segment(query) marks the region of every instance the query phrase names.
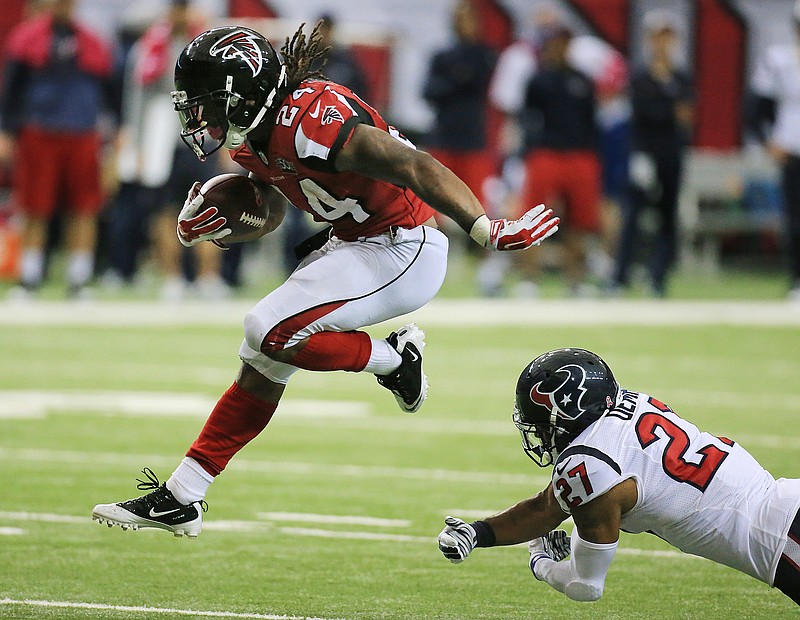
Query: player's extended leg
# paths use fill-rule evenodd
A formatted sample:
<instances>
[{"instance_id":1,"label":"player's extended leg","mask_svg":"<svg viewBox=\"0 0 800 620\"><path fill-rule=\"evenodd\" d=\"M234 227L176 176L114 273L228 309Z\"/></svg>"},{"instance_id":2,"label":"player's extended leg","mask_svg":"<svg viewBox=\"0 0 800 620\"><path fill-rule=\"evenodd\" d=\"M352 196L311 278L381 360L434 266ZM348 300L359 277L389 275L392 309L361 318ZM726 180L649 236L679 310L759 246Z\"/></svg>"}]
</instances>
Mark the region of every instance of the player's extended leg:
<instances>
[{"instance_id":1,"label":"player's extended leg","mask_svg":"<svg viewBox=\"0 0 800 620\"><path fill-rule=\"evenodd\" d=\"M150 527L171 531L177 536L197 537L202 527L202 513L205 507L203 499L209 486L235 454L262 431L271 419L286 385L272 381L248 365L244 363L236 380L218 401L201 432L172 476L162 485L150 469L144 469L147 480L139 480L138 489L151 491L140 497L117 503L96 505L92 513L93 519L111 526L118 525L125 529L135 529Z\"/></svg>"}]
</instances>

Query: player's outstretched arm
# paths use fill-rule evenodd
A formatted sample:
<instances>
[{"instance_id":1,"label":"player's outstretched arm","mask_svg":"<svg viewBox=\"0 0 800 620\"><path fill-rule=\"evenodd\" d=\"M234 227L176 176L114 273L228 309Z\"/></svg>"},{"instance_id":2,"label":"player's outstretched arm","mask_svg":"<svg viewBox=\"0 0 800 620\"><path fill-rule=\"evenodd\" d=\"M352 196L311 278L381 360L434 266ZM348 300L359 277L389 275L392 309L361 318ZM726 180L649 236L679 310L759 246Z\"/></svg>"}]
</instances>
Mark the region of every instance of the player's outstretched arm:
<instances>
[{"instance_id":1,"label":"player's outstretched arm","mask_svg":"<svg viewBox=\"0 0 800 620\"><path fill-rule=\"evenodd\" d=\"M492 528L496 538L496 545L512 545L522 543L545 535L559 526L569 515L562 510L557 501L550 482L546 488L536 495L520 502L500 513L483 520Z\"/></svg>"},{"instance_id":2,"label":"player's outstretched arm","mask_svg":"<svg viewBox=\"0 0 800 620\"><path fill-rule=\"evenodd\" d=\"M552 492L551 484L545 490L533 497L523 501L494 516L468 524L460 519L449 516L445 519L445 527L438 537L439 548L445 557L454 563L459 563L466 559L476 547L486 547L517 544L548 533L566 519L568 515L561 510Z\"/></svg>"},{"instance_id":3,"label":"player's outstretched arm","mask_svg":"<svg viewBox=\"0 0 800 620\"><path fill-rule=\"evenodd\" d=\"M439 212L451 218L477 242L485 247L501 250L517 250L537 245L558 230L559 219L543 205L534 207L517 220L489 219L477 198L463 181L429 154L415 149L377 128L360 123L353 131L351 138L340 151L335 162L337 170L356 172L363 175L408 187Z\"/></svg>"}]
</instances>

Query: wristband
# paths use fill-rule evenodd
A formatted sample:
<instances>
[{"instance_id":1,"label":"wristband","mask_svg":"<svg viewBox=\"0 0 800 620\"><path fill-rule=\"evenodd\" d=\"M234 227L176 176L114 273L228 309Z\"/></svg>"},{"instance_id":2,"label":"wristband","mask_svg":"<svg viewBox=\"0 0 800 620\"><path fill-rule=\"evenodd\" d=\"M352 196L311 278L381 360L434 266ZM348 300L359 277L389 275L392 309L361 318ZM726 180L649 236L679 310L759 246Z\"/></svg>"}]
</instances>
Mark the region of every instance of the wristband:
<instances>
[{"instance_id":1,"label":"wristband","mask_svg":"<svg viewBox=\"0 0 800 620\"><path fill-rule=\"evenodd\" d=\"M491 226L490 221L487 215L483 214L477 218L470 229L469 233L470 237L483 247L489 247L490 243L489 241Z\"/></svg>"},{"instance_id":2,"label":"wristband","mask_svg":"<svg viewBox=\"0 0 800 620\"><path fill-rule=\"evenodd\" d=\"M496 536L490 525L484 521L479 520L473 522L470 524L475 531L476 535L476 547L490 547L495 545L496 540Z\"/></svg>"}]
</instances>

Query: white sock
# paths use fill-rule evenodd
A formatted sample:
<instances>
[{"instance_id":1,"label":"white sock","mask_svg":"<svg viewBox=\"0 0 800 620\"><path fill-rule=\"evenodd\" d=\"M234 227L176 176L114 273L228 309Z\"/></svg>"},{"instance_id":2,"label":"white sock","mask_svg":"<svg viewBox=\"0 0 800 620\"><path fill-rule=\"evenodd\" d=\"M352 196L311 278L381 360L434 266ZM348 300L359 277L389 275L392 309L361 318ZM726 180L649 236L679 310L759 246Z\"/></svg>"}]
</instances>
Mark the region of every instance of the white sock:
<instances>
[{"instance_id":1,"label":"white sock","mask_svg":"<svg viewBox=\"0 0 800 620\"><path fill-rule=\"evenodd\" d=\"M168 490L172 492L178 502L186 505L203 500L208 489L214 479L212 475L205 471L199 463L190 457L185 457L170 477L165 483Z\"/></svg>"},{"instance_id":2,"label":"white sock","mask_svg":"<svg viewBox=\"0 0 800 620\"><path fill-rule=\"evenodd\" d=\"M43 280L44 262L44 252L40 249L25 249L22 254L20 265L20 279L23 284L33 286L39 286Z\"/></svg>"},{"instance_id":3,"label":"white sock","mask_svg":"<svg viewBox=\"0 0 800 620\"><path fill-rule=\"evenodd\" d=\"M93 271L93 267L94 257L92 252L86 251L78 251L70 253L67 271L67 275L68 283L72 286L81 287L87 284L91 278Z\"/></svg>"},{"instance_id":4,"label":"white sock","mask_svg":"<svg viewBox=\"0 0 800 620\"><path fill-rule=\"evenodd\" d=\"M402 361L400 354L385 340L380 340L372 339L372 349L369 361L363 370L378 375L385 375L390 373L397 369Z\"/></svg>"}]
</instances>

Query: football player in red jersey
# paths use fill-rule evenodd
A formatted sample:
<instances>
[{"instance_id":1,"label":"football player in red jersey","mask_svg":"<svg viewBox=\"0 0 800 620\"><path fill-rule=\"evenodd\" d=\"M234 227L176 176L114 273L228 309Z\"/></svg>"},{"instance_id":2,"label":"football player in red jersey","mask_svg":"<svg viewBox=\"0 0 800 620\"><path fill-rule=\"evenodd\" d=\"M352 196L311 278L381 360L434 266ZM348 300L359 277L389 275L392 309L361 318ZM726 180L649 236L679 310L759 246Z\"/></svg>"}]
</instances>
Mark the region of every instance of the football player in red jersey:
<instances>
[{"instance_id":1,"label":"football player in red jersey","mask_svg":"<svg viewBox=\"0 0 800 620\"><path fill-rule=\"evenodd\" d=\"M201 34L185 48L176 62L174 105L182 120L182 138L202 159L222 147L262 185L265 196L278 191L293 205L332 227L281 286L267 295L245 316L240 371L234 383L220 398L197 439L170 478L162 485L148 468L138 488L152 492L130 501L95 506L93 519L127 528L155 527L190 536L200 533L204 495L212 481L243 446L260 433L271 419L289 379L296 370L370 372L393 393L402 411L416 413L427 395L427 382L422 366L423 332L411 323L383 339L373 339L360 328L403 315L424 305L438 292L446 272L447 239L435 225L434 209L452 218L481 245L498 250L515 250L537 245L557 230L558 219L541 204L517 220L489 220L476 197L459 178L425 152L417 150L352 90L326 80L311 64L323 55L316 28L307 39L301 27L278 54L261 34L243 27L221 27ZM184 246L209 240L221 245L230 230L216 207L205 206L195 183L179 216L178 235ZM264 233L274 230L283 218L283 201L273 204Z\"/></svg>"},{"instance_id":2,"label":"football player in red jersey","mask_svg":"<svg viewBox=\"0 0 800 620\"><path fill-rule=\"evenodd\" d=\"M469 523L449 515L438 538L439 549L453 564L463 562L475 548L528 542L530 569L535 577L575 601L596 601L602 596L606 576L616 552L620 532L652 533L683 551L734 568L776 588L800 605L800 479L774 478L739 443L703 432L653 396L621 389L609 366L599 356L583 349L557 349L536 357L522 372L517 382L513 420L522 436L523 449L538 466L553 465L552 481L542 492L488 518ZM571 515L575 525L570 536L556 528Z\"/></svg>"}]
</instances>

